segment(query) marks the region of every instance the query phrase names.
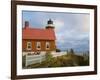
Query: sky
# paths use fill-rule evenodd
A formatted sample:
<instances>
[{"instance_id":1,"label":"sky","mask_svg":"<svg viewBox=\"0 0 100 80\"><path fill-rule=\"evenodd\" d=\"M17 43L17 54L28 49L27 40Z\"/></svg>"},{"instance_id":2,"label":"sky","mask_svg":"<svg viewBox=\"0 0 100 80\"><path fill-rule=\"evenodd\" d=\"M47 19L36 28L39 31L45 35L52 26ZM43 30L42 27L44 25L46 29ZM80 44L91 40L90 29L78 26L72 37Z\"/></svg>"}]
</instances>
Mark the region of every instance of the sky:
<instances>
[{"instance_id":1,"label":"sky","mask_svg":"<svg viewBox=\"0 0 100 80\"><path fill-rule=\"evenodd\" d=\"M55 27L56 38L56 42L57 48L61 49L62 50L67 50L71 48L72 48L76 51L89 51L89 32L90 22L89 18L90 20L90 15L87 13L76 13L60 12L45 12L29 11L22 11L22 16L23 26L24 28L24 23L25 21L29 21L30 26L34 28L45 28L47 26L47 22L50 18L52 20Z\"/></svg>"}]
</instances>

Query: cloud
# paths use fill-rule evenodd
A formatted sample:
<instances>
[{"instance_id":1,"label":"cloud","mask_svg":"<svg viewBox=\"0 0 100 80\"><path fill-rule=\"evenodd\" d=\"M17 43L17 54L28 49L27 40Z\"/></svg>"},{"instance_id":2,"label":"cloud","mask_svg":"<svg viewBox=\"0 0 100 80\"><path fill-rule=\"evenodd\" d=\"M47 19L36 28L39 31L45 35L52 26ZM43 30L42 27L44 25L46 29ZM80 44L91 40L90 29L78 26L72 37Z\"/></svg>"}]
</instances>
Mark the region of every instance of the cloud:
<instances>
[{"instance_id":1,"label":"cloud","mask_svg":"<svg viewBox=\"0 0 100 80\"><path fill-rule=\"evenodd\" d=\"M54 23L56 36L57 40L56 39L57 47L63 50L71 48L74 48L76 50L85 50L89 49L89 33L90 23L90 19L89 21L90 17L89 14L86 14L82 13L84 14L72 13L62 13L46 12L32 12L24 11L23 14L23 21L28 20L29 20L31 26L37 28L43 28L47 25L47 21L50 19L52 19Z\"/></svg>"},{"instance_id":2,"label":"cloud","mask_svg":"<svg viewBox=\"0 0 100 80\"><path fill-rule=\"evenodd\" d=\"M63 30L64 22L65 21L58 20L54 20L54 25L56 26L55 30L57 31L55 32L59 32L62 28Z\"/></svg>"}]
</instances>

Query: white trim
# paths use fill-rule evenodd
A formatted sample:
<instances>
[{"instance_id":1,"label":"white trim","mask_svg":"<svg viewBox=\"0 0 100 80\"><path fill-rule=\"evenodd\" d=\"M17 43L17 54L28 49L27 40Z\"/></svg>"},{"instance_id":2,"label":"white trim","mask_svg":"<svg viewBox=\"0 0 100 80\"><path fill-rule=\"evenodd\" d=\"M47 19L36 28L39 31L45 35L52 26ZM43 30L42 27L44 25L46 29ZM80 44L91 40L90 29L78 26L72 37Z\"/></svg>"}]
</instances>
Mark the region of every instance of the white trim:
<instances>
[{"instance_id":1,"label":"white trim","mask_svg":"<svg viewBox=\"0 0 100 80\"><path fill-rule=\"evenodd\" d=\"M28 41L27 44L27 48L25 49L29 50L32 50L32 42ZM30 49L29 47L30 45Z\"/></svg>"},{"instance_id":2,"label":"white trim","mask_svg":"<svg viewBox=\"0 0 100 80\"><path fill-rule=\"evenodd\" d=\"M49 26L50 27L54 27L54 25L52 24L47 24L47 28Z\"/></svg>"},{"instance_id":3,"label":"white trim","mask_svg":"<svg viewBox=\"0 0 100 80\"><path fill-rule=\"evenodd\" d=\"M36 48L37 50L41 50L41 43L42 42L38 41L36 43ZM39 45L40 48L38 48Z\"/></svg>"},{"instance_id":4,"label":"white trim","mask_svg":"<svg viewBox=\"0 0 100 80\"><path fill-rule=\"evenodd\" d=\"M50 50L50 42L46 42L45 46L46 50ZM47 44L49 47L47 49Z\"/></svg>"}]
</instances>

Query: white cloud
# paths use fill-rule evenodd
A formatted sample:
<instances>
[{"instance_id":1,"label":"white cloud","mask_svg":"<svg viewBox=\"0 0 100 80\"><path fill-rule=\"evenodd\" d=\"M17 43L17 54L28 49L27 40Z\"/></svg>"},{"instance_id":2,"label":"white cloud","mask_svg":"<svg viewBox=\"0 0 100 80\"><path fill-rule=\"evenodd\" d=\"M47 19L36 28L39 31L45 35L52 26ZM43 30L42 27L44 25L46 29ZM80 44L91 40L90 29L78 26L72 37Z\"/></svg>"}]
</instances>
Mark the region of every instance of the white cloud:
<instances>
[{"instance_id":1,"label":"white cloud","mask_svg":"<svg viewBox=\"0 0 100 80\"><path fill-rule=\"evenodd\" d=\"M89 15L84 15L82 16L75 16L76 20L76 26L75 24L76 27L75 28L80 32L89 32L90 24L90 19L89 21L90 17ZM80 19L81 19L81 20L80 21Z\"/></svg>"},{"instance_id":2,"label":"white cloud","mask_svg":"<svg viewBox=\"0 0 100 80\"><path fill-rule=\"evenodd\" d=\"M56 36L57 40L56 38L56 42L59 48L65 49L73 47L78 48L87 48L88 44L89 36L89 29L90 25L89 20L90 22L89 18L90 19L88 14L77 14L65 13L67 14L63 13L51 13L47 12L49 13L45 12L32 12L34 13L27 14L25 18L24 18L25 20L29 19L31 24L34 26L32 27L41 28L45 28L45 27L47 24L48 19L52 19L54 23Z\"/></svg>"},{"instance_id":3,"label":"white cloud","mask_svg":"<svg viewBox=\"0 0 100 80\"><path fill-rule=\"evenodd\" d=\"M62 31L60 30L63 29L64 25L64 21L58 20L54 20L54 24L56 28L55 29L56 32Z\"/></svg>"}]
</instances>

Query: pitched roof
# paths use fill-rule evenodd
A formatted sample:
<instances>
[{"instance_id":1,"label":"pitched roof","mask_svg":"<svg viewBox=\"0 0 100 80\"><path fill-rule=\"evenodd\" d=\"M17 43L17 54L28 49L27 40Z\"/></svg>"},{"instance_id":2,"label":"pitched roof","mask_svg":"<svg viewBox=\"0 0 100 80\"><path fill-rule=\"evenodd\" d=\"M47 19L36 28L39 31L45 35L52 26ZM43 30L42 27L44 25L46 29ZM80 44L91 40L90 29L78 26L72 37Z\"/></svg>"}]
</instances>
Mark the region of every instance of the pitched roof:
<instances>
[{"instance_id":1,"label":"pitched roof","mask_svg":"<svg viewBox=\"0 0 100 80\"><path fill-rule=\"evenodd\" d=\"M45 29L31 28L23 28L22 31L22 39L28 39L41 40L55 40L56 39L54 30L52 29Z\"/></svg>"}]
</instances>

